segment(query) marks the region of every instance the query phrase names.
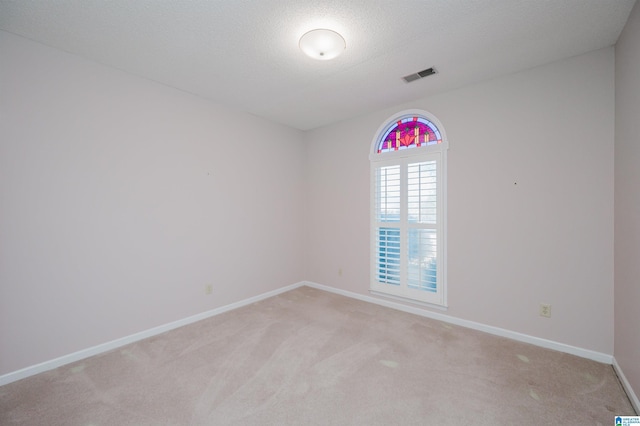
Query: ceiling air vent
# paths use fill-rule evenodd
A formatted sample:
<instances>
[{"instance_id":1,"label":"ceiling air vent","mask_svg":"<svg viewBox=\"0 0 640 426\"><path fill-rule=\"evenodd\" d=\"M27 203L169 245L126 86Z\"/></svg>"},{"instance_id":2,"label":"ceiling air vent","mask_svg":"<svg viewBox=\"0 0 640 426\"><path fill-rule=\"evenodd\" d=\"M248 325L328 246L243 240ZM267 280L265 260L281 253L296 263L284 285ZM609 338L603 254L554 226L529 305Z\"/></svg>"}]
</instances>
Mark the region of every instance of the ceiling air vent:
<instances>
[{"instance_id":1,"label":"ceiling air vent","mask_svg":"<svg viewBox=\"0 0 640 426\"><path fill-rule=\"evenodd\" d=\"M413 74L408 75L404 77L403 78L404 81L408 83L434 74L437 73L436 69L432 67L427 69L426 69Z\"/></svg>"}]
</instances>

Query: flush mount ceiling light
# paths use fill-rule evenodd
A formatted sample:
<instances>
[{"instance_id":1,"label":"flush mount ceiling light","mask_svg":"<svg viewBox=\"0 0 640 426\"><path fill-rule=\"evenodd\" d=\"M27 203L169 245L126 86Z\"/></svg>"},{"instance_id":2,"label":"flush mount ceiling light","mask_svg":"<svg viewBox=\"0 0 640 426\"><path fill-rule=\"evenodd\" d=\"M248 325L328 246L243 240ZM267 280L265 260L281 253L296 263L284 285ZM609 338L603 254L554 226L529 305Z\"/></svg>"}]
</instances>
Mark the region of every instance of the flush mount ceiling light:
<instances>
[{"instance_id":1,"label":"flush mount ceiling light","mask_svg":"<svg viewBox=\"0 0 640 426\"><path fill-rule=\"evenodd\" d=\"M300 38L299 45L302 51L313 59L324 60L329 60L337 57L346 49L346 43L343 37L336 32L328 29L316 29L306 33Z\"/></svg>"}]
</instances>

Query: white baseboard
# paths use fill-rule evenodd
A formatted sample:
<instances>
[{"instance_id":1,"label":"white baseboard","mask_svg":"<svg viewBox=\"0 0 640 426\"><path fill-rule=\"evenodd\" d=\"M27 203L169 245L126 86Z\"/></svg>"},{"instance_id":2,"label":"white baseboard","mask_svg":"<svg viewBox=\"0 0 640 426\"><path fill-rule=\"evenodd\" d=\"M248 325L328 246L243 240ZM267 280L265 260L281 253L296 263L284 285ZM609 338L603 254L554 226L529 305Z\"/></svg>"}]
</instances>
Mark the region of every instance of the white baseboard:
<instances>
[{"instance_id":1,"label":"white baseboard","mask_svg":"<svg viewBox=\"0 0 640 426\"><path fill-rule=\"evenodd\" d=\"M614 356L561 343L520 333L505 329L458 318L444 314L402 304L388 300L376 298L347 291L311 282L304 282L304 285L314 288L338 294L360 300L395 309L452 324L489 333L495 335L566 353L608 364L612 364Z\"/></svg>"},{"instance_id":2,"label":"white baseboard","mask_svg":"<svg viewBox=\"0 0 640 426\"><path fill-rule=\"evenodd\" d=\"M219 314L248 305L302 286L306 286L410 313L452 324L489 333L495 335L571 354L604 363L613 364L637 411L639 410L637 398L619 367L614 362L613 356L508 330L454 317L444 314L409 306L384 299L380 299L343 290L307 281L303 281L208 311L128 336L85 349L48 361L0 376L0 386L46 371L127 345Z\"/></svg>"},{"instance_id":3,"label":"white baseboard","mask_svg":"<svg viewBox=\"0 0 640 426\"><path fill-rule=\"evenodd\" d=\"M623 372L622 369L614 357L613 360L613 367L634 408L637 414L640 414L640 401Z\"/></svg>"},{"instance_id":4,"label":"white baseboard","mask_svg":"<svg viewBox=\"0 0 640 426\"><path fill-rule=\"evenodd\" d=\"M306 283L301 282L284 287L227 305L192 316L134 334L82 350L51 360L0 376L0 386L43 372L47 371L93 356L166 332L222 313L248 305L299 287Z\"/></svg>"}]
</instances>

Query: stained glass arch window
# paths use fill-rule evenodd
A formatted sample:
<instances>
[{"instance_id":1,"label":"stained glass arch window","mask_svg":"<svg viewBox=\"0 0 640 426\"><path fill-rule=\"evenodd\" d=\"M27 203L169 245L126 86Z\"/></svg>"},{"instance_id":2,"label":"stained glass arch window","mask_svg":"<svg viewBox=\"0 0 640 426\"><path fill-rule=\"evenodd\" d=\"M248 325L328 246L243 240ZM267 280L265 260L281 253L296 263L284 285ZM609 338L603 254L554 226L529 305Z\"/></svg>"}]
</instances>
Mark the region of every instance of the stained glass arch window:
<instances>
[{"instance_id":1,"label":"stained glass arch window","mask_svg":"<svg viewBox=\"0 0 640 426\"><path fill-rule=\"evenodd\" d=\"M443 138L439 129L433 122L423 116L410 114L410 115L401 117L396 121L389 124L387 129L383 132L377 144L376 150L377 154L420 147L443 143Z\"/></svg>"},{"instance_id":2,"label":"stained glass arch window","mask_svg":"<svg viewBox=\"0 0 640 426\"><path fill-rule=\"evenodd\" d=\"M446 154L448 143L442 127L437 119L425 111L411 110L397 114L380 126L373 139L370 153L371 167L371 246L371 280L370 291L375 295L446 307Z\"/></svg>"}]
</instances>

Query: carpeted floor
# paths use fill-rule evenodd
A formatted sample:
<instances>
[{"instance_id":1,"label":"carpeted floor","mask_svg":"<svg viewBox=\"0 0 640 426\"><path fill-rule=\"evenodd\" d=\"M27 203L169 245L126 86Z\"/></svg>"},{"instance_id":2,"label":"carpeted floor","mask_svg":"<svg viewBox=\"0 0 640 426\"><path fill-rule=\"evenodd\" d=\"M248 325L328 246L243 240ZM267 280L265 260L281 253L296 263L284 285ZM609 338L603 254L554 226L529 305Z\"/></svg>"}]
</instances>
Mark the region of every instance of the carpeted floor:
<instances>
[{"instance_id":1,"label":"carpeted floor","mask_svg":"<svg viewBox=\"0 0 640 426\"><path fill-rule=\"evenodd\" d=\"M0 425L398 425L613 425L615 415L634 415L634 411L611 366L417 316L306 287L302 288L94 357L0 387Z\"/></svg>"}]
</instances>

